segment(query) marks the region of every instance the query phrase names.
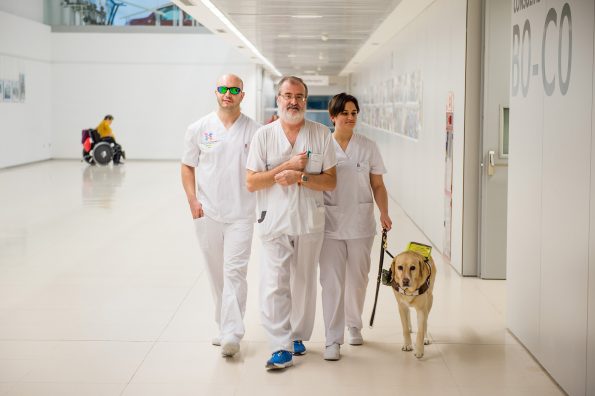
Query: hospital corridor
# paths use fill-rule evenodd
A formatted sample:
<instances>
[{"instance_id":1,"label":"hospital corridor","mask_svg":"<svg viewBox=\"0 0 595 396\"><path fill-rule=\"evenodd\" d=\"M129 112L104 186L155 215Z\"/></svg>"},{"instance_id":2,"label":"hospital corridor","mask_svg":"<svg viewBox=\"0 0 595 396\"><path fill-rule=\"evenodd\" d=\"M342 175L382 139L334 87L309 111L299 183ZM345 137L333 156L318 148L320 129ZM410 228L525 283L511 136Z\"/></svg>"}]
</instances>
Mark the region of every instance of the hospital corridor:
<instances>
[{"instance_id":1,"label":"hospital corridor","mask_svg":"<svg viewBox=\"0 0 595 396\"><path fill-rule=\"evenodd\" d=\"M595 0L0 0L0 396L477 396L595 396Z\"/></svg>"},{"instance_id":2,"label":"hospital corridor","mask_svg":"<svg viewBox=\"0 0 595 396\"><path fill-rule=\"evenodd\" d=\"M430 344L423 359L418 361L411 352L401 352L402 336L395 299L389 287L382 285L373 329L367 327L373 303L379 254L379 237L375 241L364 313L363 346L344 346L342 360L330 363L322 358L325 337L319 300L315 328L306 356L293 358L295 366L283 373L266 373L263 359L268 352L266 336L260 323L258 302L260 242L255 236L249 268L246 331L238 358L222 359L219 347L210 344L216 331L208 279L196 248L196 242L178 178L178 162L132 161L124 167L88 167L77 161L53 160L1 171L0 184L15 186L9 194L3 194L1 211L3 239L1 259L0 395L266 395L289 394L394 395L403 392L414 395L559 395L563 392L515 338L506 329L506 294L504 281L483 281L476 278L461 278L435 254L438 274L433 311L429 321ZM427 239L398 206L392 204L391 213L395 226L389 234L389 252L399 251L410 239L427 243Z\"/></svg>"}]
</instances>

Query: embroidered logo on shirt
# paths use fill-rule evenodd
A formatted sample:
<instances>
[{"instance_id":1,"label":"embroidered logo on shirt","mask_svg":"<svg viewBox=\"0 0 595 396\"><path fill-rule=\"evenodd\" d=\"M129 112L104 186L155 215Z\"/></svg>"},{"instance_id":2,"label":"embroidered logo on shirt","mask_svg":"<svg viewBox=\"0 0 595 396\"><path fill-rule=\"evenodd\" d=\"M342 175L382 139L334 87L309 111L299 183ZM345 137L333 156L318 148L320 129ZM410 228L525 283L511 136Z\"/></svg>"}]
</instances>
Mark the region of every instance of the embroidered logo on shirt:
<instances>
[{"instance_id":1,"label":"embroidered logo on shirt","mask_svg":"<svg viewBox=\"0 0 595 396\"><path fill-rule=\"evenodd\" d=\"M216 145L220 140L219 140L217 135L216 132L208 131L204 131L206 132L202 132L200 144L201 148L206 149L210 149Z\"/></svg>"}]
</instances>

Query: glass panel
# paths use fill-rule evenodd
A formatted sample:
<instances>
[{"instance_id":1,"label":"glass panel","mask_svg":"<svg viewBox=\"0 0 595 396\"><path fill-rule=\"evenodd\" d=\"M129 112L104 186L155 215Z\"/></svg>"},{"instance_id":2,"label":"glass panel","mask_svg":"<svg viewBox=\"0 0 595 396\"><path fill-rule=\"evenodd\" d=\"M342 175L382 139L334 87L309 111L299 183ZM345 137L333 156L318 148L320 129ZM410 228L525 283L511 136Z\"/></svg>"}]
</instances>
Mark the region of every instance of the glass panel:
<instances>
[{"instance_id":1,"label":"glass panel","mask_svg":"<svg viewBox=\"0 0 595 396\"><path fill-rule=\"evenodd\" d=\"M160 0L135 0L131 2L123 0L45 0L44 11L46 23L55 26L87 26L91 25L134 26L201 26L188 14L182 11L173 3Z\"/></svg>"},{"instance_id":2,"label":"glass panel","mask_svg":"<svg viewBox=\"0 0 595 396\"><path fill-rule=\"evenodd\" d=\"M310 110L328 110L328 104L332 96L324 95L316 95L314 96L309 96L307 102L307 108Z\"/></svg>"},{"instance_id":3,"label":"glass panel","mask_svg":"<svg viewBox=\"0 0 595 396\"><path fill-rule=\"evenodd\" d=\"M334 130L334 126L331 121L327 111L316 111L308 110L306 113L306 118L312 121L318 122L325 125L331 129L332 130Z\"/></svg>"},{"instance_id":4,"label":"glass panel","mask_svg":"<svg viewBox=\"0 0 595 396\"><path fill-rule=\"evenodd\" d=\"M500 157L504 158L508 157L509 151L509 107L501 107L501 122L500 135L501 133L500 142Z\"/></svg>"}]
</instances>

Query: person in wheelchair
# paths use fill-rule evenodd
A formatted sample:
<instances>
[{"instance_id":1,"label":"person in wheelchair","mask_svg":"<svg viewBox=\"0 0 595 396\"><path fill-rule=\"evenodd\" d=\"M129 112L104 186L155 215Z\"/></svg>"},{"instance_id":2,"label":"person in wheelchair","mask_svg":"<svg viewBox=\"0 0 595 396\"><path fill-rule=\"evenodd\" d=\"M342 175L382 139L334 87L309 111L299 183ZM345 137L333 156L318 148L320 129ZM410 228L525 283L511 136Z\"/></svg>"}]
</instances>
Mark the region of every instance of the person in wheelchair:
<instances>
[{"instance_id":1,"label":"person in wheelchair","mask_svg":"<svg viewBox=\"0 0 595 396\"><path fill-rule=\"evenodd\" d=\"M125 159L125 153L120 145L116 142L111 126L113 119L113 115L106 115L96 129L87 129L82 131L83 159L87 163L92 164L107 165L112 159L115 165L123 164L123 159Z\"/></svg>"},{"instance_id":2,"label":"person in wheelchair","mask_svg":"<svg viewBox=\"0 0 595 396\"><path fill-rule=\"evenodd\" d=\"M100 136L101 140L109 143L113 143L115 148L113 158L114 164L118 164L123 163L122 159L125 159L125 154L121 146L116 142L115 137L111 128L114 117L108 114L104 118L96 128Z\"/></svg>"}]
</instances>

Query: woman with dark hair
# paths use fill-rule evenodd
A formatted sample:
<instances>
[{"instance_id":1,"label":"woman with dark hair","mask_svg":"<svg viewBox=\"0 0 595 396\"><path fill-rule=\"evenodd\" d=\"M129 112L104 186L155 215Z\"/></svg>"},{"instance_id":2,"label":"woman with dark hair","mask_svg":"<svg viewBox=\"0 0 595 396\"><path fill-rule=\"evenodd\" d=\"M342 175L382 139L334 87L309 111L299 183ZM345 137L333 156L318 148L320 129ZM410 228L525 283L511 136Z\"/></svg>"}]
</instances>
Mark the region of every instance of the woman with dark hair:
<instances>
[{"instance_id":1,"label":"woman with dark hair","mask_svg":"<svg viewBox=\"0 0 595 396\"><path fill-rule=\"evenodd\" d=\"M380 222L383 229L390 230L392 225L388 212L388 198L382 175L387 172L375 141L354 133L360 106L354 96L342 93L333 97L329 103L329 115L335 127L333 140L337 161L337 184L334 190L324 192L325 212L325 234L320 259L320 281L322 288L323 315L325 323L326 346L324 356L325 360L340 360L340 346L344 341L344 330L347 325L349 345L360 345L364 342L361 333L362 323L361 319L370 266L370 253L376 230L376 223L374 217L374 200L380 212Z\"/></svg>"}]
</instances>

